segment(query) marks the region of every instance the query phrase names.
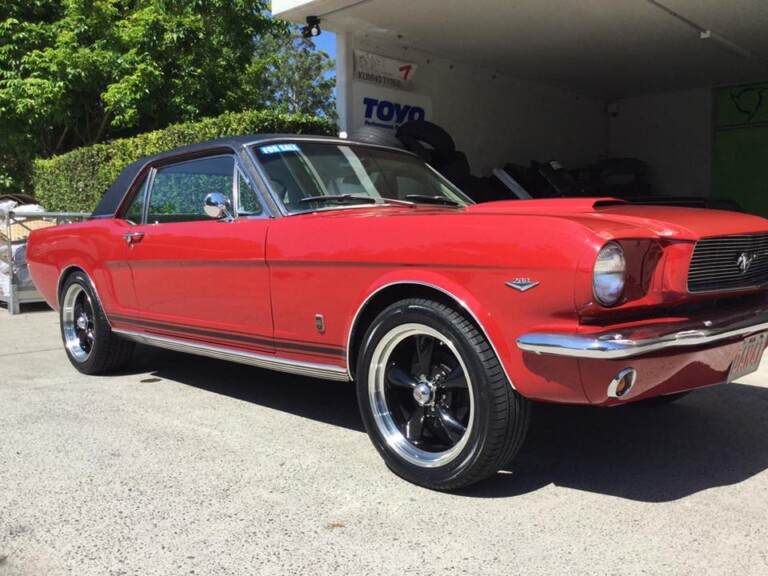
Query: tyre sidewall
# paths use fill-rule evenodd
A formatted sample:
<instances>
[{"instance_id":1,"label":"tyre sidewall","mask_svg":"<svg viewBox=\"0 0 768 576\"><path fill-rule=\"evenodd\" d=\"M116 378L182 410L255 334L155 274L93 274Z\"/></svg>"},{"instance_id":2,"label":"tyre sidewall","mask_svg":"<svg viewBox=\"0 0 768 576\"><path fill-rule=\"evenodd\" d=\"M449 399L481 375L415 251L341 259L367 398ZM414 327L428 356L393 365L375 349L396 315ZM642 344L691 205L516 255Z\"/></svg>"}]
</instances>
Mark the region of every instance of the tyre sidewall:
<instances>
[{"instance_id":1,"label":"tyre sidewall","mask_svg":"<svg viewBox=\"0 0 768 576\"><path fill-rule=\"evenodd\" d=\"M434 488L450 488L452 484L461 483L460 478L468 473L482 453L489 432L490 414L490 402L485 371L479 357L479 352L460 328L450 321L439 304L425 303L399 303L382 312L366 333L357 367L357 394L363 421L370 438L390 469L400 476L414 483ZM383 337L397 326L406 323L424 324L436 330L451 341L462 358L472 383L473 414L472 425L467 431L470 436L466 445L456 457L444 465L432 468L420 467L404 460L389 447L373 417L369 397L369 367L374 350Z\"/></svg>"},{"instance_id":2,"label":"tyre sidewall","mask_svg":"<svg viewBox=\"0 0 768 576\"><path fill-rule=\"evenodd\" d=\"M95 374L101 371L101 358L104 354L103 348L107 345L104 332L106 321L101 305L88 277L83 272L74 272L65 282L60 293L60 304L59 321L61 335L67 357L77 370L85 374ZM88 357L82 361L77 360L71 353L67 346L66 337L64 331L64 308L63 303L64 297L71 286L76 284L80 286L90 299L94 316L94 341Z\"/></svg>"}]
</instances>

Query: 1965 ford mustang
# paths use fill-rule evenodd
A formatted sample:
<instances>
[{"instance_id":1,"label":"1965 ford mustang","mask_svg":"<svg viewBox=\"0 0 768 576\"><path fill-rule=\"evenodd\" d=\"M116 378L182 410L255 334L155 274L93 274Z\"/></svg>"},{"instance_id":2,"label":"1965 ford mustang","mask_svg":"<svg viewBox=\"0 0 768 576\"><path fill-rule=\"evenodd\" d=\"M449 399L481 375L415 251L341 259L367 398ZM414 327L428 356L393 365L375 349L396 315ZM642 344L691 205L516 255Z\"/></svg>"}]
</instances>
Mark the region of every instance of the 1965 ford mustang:
<instances>
[{"instance_id":1,"label":"1965 ford mustang","mask_svg":"<svg viewBox=\"0 0 768 576\"><path fill-rule=\"evenodd\" d=\"M632 206L614 199L565 199L496 202L476 205L414 155L398 150L334 139L279 136L246 136L198 144L142 160L123 171L87 222L33 231L28 248L31 276L48 303L59 311L64 348L73 365L86 375L115 370L129 360L133 341L320 378L356 381L361 415L373 443L395 474L433 489L454 489L488 477L514 457L527 431L531 401L608 406L657 397L670 400L691 389L730 381L758 368L768 332L768 221L751 215L668 207Z\"/></svg>"}]
</instances>

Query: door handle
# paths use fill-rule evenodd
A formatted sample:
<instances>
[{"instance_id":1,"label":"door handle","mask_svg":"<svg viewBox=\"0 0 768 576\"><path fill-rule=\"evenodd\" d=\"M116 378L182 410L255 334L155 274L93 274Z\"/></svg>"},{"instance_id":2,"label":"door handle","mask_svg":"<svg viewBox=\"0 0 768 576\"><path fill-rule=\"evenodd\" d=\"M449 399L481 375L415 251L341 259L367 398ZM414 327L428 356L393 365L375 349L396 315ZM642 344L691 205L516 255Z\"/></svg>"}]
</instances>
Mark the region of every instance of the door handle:
<instances>
[{"instance_id":1,"label":"door handle","mask_svg":"<svg viewBox=\"0 0 768 576\"><path fill-rule=\"evenodd\" d=\"M138 243L142 240L144 236L144 232L134 232L130 233L123 234L124 239L128 244L132 245Z\"/></svg>"}]
</instances>

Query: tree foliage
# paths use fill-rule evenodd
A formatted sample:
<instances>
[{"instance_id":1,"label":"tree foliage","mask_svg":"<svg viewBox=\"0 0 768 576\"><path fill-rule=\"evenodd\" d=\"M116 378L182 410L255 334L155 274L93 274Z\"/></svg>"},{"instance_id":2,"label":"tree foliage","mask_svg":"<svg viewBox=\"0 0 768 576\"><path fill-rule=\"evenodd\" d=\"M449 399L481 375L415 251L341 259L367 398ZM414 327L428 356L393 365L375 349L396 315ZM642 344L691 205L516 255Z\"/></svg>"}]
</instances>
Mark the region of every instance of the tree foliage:
<instances>
[{"instance_id":1,"label":"tree foliage","mask_svg":"<svg viewBox=\"0 0 768 576\"><path fill-rule=\"evenodd\" d=\"M331 122L313 116L281 114L270 110L226 113L216 117L209 117L197 122L175 124L161 130L143 133L135 137L119 139L110 142L79 148L68 153L48 159L39 159L34 162L32 178L36 191L36 199L49 210L78 212L93 210L107 188L124 168L138 159L184 145L220 137L251 133L290 133L328 135L335 133L335 127Z\"/></svg>"},{"instance_id":2,"label":"tree foliage","mask_svg":"<svg viewBox=\"0 0 768 576\"><path fill-rule=\"evenodd\" d=\"M270 18L266 12L268 0L3 0L0 4L0 190L27 177L33 157L48 157L90 144L123 137L254 106L270 105L291 92L277 87L280 80L259 78L258 74L280 73L272 54L262 63L264 38L285 38L291 33L287 24ZM310 111L307 107L277 105L277 110ZM328 98L313 111L329 106Z\"/></svg>"},{"instance_id":3,"label":"tree foliage","mask_svg":"<svg viewBox=\"0 0 768 576\"><path fill-rule=\"evenodd\" d=\"M311 39L302 38L296 26L287 31L281 30L267 34L258 39L255 57L246 70L242 91L237 97L251 106L258 108L270 108L284 113L316 115L335 119L334 96L335 78L332 74L336 63L323 51L317 50Z\"/></svg>"}]
</instances>

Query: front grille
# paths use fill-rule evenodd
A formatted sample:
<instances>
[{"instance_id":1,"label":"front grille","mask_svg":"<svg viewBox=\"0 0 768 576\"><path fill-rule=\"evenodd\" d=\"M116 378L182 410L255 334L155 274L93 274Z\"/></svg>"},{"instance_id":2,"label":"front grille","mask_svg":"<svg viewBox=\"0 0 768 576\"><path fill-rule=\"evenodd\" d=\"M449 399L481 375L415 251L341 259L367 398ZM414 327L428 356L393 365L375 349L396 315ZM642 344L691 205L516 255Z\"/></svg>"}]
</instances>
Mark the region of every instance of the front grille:
<instances>
[{"instance_id":1,"label":"front grille","mask_svg":"<svg viewBox=\"0 0 768 576\"><path fill-rule=\"evenodd\" d=\"M754 288L768 283L768 234L753 234L703 239L696 244L691 261L688 278L688 291L692 293L713 292Z\"/></svg>"}]
</instances>

